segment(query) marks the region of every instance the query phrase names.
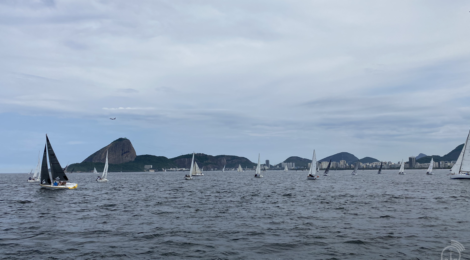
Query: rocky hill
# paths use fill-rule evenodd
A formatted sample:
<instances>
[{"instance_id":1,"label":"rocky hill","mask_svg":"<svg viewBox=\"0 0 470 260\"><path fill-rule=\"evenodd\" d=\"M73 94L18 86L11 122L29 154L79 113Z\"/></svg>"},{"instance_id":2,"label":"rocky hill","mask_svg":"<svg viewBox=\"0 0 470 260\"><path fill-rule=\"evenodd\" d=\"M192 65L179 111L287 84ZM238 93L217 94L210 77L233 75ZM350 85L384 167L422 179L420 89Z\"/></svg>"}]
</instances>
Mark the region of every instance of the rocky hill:
<instances>
[{"instance_id":1,"label":"rocky hill","mask_svg":"<svg viewBox=\"0 0 470 260\"><path fill-rule=\"evenodd\" d=\"M429 163L432 157L435 162L444 161L456 161L458 158L463 148L464 144L462 144L458 146L450 152L442 157L438 155L426 156L416 160L419 163Z\"/></svg>"},{"instance_id":2,"label":"rocky hill","mask_svg":"<svg viewBox=\"0 0 470 260\"><path fill-rule=\"evenodd\" d=\"M344 160L349 164L356 162L359 160L357 157L352 154L345 152L341 152L327 157L320 160L319 161L319 162L333 160L331 161L337 162L341 162L339 161Z\"/></svg>"},{"instance_id":3,"label":"rocky hill","mask_svg":"<svg viewBox=\"0 0 470 260\"><path fill-rule=\"evenodd\" d=\"M302 158L297 156L292 156L283 161L285 162L283 163L295 163L295 166L298 167L302 168L303 167L308 167L308 164L311 163L311 159ZM280 163L279 166L281 165Z\"/></svg>"},{"instance_id":4,"label":"rocky hill","mask_svg":"<svg viewBox=\"0 0 470 260\"><path fill-rule=\"evenodd\" d=\"M371 157L365 157L359 160L359 161L364 164L369 163L379 162L380 161L376 159Z\"/></svg>"},{"instance_id":5,"label":"rocky hill","mask_svg":"<svg viewBox=\"0 0 470 260\"><path fill-rule=\"evenodd\" d=\"M108 160L109 164L120 164L128 162L134 161L136 157L136 152L131 142L126 138L119 138L91 155L85 159L82 163L105 163L106 156L106 152L108 152Z\"/></svg>"},{"instance_id":6,"label":"rocky hill","mask_svg":"<svg viewBox=\"0 0 470 260\"><path fill-rule=\"evenodd\" d=\"M239 164L244 168L247 167L251 169L257 165L244 157L240 157L231 155L223 155L213 156L201 153L197 153L195 156L195 161L198 163L199 167L203 166L205 170L217 169L220 170L225 166L227 168L237 168ZM189 168L191 163L192 154L186 154L170 159L178 168Z\"/></svg>"}]
</instances>

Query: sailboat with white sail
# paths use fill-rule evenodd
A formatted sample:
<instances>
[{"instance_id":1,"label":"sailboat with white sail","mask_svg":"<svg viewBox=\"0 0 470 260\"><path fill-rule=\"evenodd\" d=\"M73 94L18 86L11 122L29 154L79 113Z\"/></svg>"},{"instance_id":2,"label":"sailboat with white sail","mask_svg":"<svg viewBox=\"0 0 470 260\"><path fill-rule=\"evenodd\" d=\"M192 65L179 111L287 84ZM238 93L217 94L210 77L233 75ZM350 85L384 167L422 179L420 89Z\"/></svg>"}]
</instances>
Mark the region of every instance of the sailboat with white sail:
<instances>
[{"instance_id":1,"label":"sailboat with white sail","mask_svg":"<svg viewBox=\"0 0 470 260\"><path fill-rule=\"evenodd\" d=\"M108 182L107 178L108 170L108 151L107 151L105 164L102 176L100 177L98 176L96 180L98 182Z\"/></svg>"},{"instance_id":2,"label":"sailboat with white sail","mask_svg":"<svg viewBox=\"0 0 470 260\"><path fill-rule=\"evenodd\" d=\"M238 169L237 167L237 172L243 172L243 170L240 164L239 165Z\"/></svg>"},{"instance_id":3,"label":"sailboat with white sail","mask_svg":"<svg viewBox=\"0 0 470 260\"><path fill-rule=\"evenodd\" d=\"M192 160L189 172L189 174L185 175L185 180L192 180L192 176L194 169L195 171L194 164L194 152L193 155Z\"/></svg>"},{"instance_id":4,"label":"sailboat with white sail","mask_svg":"<svg viewBox=\"0 0 470 260\"><path fill-rule=\"evenodd\" d=\"M262 178L263 176L261 174L260 159L260 155L259 153L258 163L256 168L255 175L254 177L257 178Z\"/></svg>"},{"instance_id":5,"label":"sailboat with white sail","mask_svg":"<svg viewBox=\"0 0 470 260\"><path fill-rule=\"evenodd\" d=\"M288 168L287 165L285 165L284 172L288 172Z\"/></svg>"},{"instance_id":6,"label":"sailboat with white sail","mask_svg":"<svg viewBox=\"0 0 470 260\"><path fill-rule=\"evenodd\" d=\"M352 173L350 174L355 175L357 175L357 171L360 163L358 160L358 163L357 161L354 169Z\"/></svg>"},{"instance_id":7,"label":"sailboat with white sail","mask_svg":"<svg viewBox=\"0 0 470 260\"><path fill-rule=\"evenodd\" d=\"M57 190L55 189L76 189L78 185L77 183L72 183L68 182L68 178L65 173L58 160L53 150L47 135L46 136L46 144L44 150L43 158L42 163L40 177L41 182L40 183L41 188ZM48 155L50 167L51 171L48 170L46 154Z\"/></svg>"},{"instance_id":8,"label":"sailboat with white sail","mask_svg":"<svg viewBox=\"0 0 470 260\"><path fill-rule=\"evenodd\" d=\"M428 175L433 175L433 168L434 162L432 157L430 164L426 173Z\"/></svg>"},{"instance_id":9,"label":"sailboat with white sail","mask_svg":"<svg viewBox=\"0 0 470 260\"><path fill-rule=\"evenodd\" d=\"M222 170L222 172L225 172L225 164Z\"/></svg>"},{"instance_id":10,"label":"sailboat with white sail","mask_svg":"<svg viewBox=\"0 0 470 260\"><path fill-rule=\"evenodd\" d=\"M405 175L404 168L404 161L402 160L401 166L398 174L401 175Z\"/></svg>"},{"instance_id":11,"label":"sailboat with white sail","mask_svg":"<svg viewBox=\"0 0 470 260\"><path fill-rule=\"evenodd\" d=\"M96 169L96 167L94 167L94 169L93 173L95 174L99 174Z\"/></svg>"},{"instance_id":12,"label":"sailboat with white sail","mask_svg":"<svg viewBox=\"0 0 470 260\"><path fill-rule=\"evenodd\" d=\"M194 162L194 170L192 174L192 176L203 176L204 174L203 175L202 171L198 166L197 162Z\"/></svg>"},{"instance_id":13,"label":"sailboat with white sail","mask_svg":"<svg viewBox=\"0 0 470 260\"><path fill-rule=\"evenodd\" d=\"M382 169L383 165L383 162L381 162L378 172L378 174L381 174Z\"/></svg>"},{"instance_id":14,"label":"sailboat with white sail","mask_svg":"<svg viewBox=\"0 0 470 260\"><path fill-rule=\"evenodd\" d=\"M329 163L324 173L324 176L328 176L329 170L330 170L331 162L331 158L329 162Z\"/></svg>"},{"instance_id":15,"label":"sailboat with white sail","mask_svg":"<svg viewBox=\"0 0 470 260\"><path fill-rule=\"evenodd\" d=\"M38 182L40 181L39 177L40 169L40 163L39 154L38 156L38 163L34 171L34 172L33 176L28 179L28 183L33 183Z\"/></svg>"},{"instance_id":16,"label":"sailboat with white sail","mask_svg":"<svg viewBox=\"0 0 470 260\"><path fill-rule=\"evenodd\" d=\"M456 163L452 168L451 170L451 174L450 178L453 179L470 179L470 150L469 141L470 133L468 134L467 139L463 148Z\"/></svg>"},{"instance_id":17,"label":"sailboat with white sail","mask_svg":"<svg viewBox=\"0 0 470 260\"><path fill-rule=\"evenodd\" d=\"M314 149L312 159L310 167L308 177L307 175L307 180L315 180L320 176L316 176L317 165L316 154Z\"/></svg>"}]
</instances>

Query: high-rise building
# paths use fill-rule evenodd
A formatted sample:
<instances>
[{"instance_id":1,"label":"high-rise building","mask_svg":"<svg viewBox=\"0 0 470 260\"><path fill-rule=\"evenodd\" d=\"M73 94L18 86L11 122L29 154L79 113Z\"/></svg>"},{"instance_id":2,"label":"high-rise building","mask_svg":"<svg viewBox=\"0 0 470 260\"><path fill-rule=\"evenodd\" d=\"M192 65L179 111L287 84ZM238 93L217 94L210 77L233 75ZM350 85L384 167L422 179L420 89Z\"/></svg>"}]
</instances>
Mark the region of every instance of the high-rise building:
<instances>
[{"instance_id":1,"label":"high-rise building","mask_svg":"<svg viewBox=\"0 0 470 260\"><path fill-rule=\"evenodd\" d=\"M412 156L410 157L409 158L409 168L415 168L416 164L416 157Z\"/></svg>"},{"instance_id":2,"label":"high-rise building","mask_svg":"<svg viewBox=\"0 0 470 260\"><path fill-rule=\"evenodd\" d=\"M270 168L270 161L268 160L267 159L265 164L267 168Z\"/></svg>"}]
</instances>

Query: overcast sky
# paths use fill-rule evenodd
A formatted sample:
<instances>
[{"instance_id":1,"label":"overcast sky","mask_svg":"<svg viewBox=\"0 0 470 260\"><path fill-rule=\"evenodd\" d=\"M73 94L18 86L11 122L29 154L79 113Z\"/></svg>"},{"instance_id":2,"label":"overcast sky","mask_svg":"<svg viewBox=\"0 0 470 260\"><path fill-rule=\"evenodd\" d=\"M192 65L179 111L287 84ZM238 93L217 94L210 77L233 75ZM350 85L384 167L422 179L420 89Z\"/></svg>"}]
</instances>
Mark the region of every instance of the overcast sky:
<instances>
[{"instance_id":1,"label":"overcast sky","mask_svg":"<svg viewBox=\"0 0 470 260\"><path fill-rule=\"evenodd\" d=\"M166 1L2 0L0 4L0 131L1 137L0 172L27 172L36 165L38 153L44 148L46 132L62 164L80 162L92 153L120 137L130 138L138 155L149 154L172 157L193 152L244 156L255 162L259 152L262 160L278 163L293 155L310 158L314 148L319 159L343 151L352 153L360 158L367 156L394 162L422 153L443 155L465 141L470 127L470 1L348 1L252 1L186 1L170 0Z\"/></svg>"}]
</instances>

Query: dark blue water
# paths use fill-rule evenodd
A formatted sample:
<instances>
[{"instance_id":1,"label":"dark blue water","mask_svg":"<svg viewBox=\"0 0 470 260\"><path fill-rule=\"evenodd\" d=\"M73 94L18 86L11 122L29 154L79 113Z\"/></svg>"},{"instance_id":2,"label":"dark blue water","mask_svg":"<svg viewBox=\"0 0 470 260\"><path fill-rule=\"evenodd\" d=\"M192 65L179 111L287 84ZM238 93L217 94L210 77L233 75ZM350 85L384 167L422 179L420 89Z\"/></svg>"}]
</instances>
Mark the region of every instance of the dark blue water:
<instances>
[{"instance_id":1,"label":"dark blue water","mask_svg":"<svg viewBox=\"0 0 470 260\"><path fill-rule=\"evenodd\" d=\"M441 250L450 244L451 238L470 248L470 219L469 215L470 181L449 180L446 170L436 170L434 176L425 176L425 170L408 171L407 175L399 176L396 171L385 170L381 176L374 171L359 171L359 175L351 176L349 171L332 171L329 176L316 181L306 181L307 172L267 172L262 179L253 179L253 172L237 173L205 172L205 176L189 181L183 179L184 173L109 173L109 183L95 183L95 175L88 173L68 174L71 181L79 183L76 190L51 191L40 189L38 184L28 184L26 174L0 174L0 257L15 259L185 259L193 258L208 259L440 259Z\"/></svg>"}]
</instances>

